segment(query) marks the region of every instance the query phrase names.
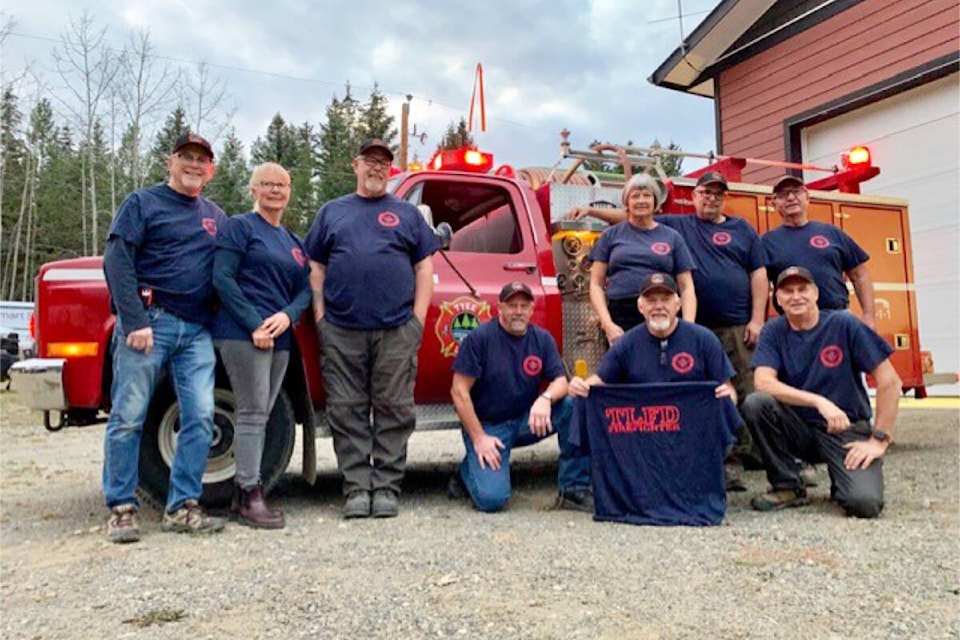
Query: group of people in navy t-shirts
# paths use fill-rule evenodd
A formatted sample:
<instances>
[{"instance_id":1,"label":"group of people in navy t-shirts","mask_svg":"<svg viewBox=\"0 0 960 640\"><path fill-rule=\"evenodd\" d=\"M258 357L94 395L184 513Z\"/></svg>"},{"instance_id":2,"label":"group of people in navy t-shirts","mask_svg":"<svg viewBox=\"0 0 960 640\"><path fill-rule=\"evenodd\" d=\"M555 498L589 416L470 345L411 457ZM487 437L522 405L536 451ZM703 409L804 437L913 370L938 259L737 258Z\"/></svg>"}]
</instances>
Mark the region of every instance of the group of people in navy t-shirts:
<instances>
[{"instance_id":1,"label":"group of people in navy t-shirts","mask_svg":"<svg viewBox=\"0 0 960 640\"><path fill-rule=\"evenodd\" d=\"M599 518L634 522L711 524L723 516L714 473L700 481L660 483L672 464L696 467L696 438L676 447L623 447L597 439L582 408L606 398L601 419L610 434L688 434L704 421L722 425L709 441L713 463L727 456L737 438L737 403L748 428L741 431L741 448L761 458L772 488L752 501L762 511L807 503L800 461L827 462L833 496L850 514L872 518L883 508L881 458L892 438L899 381L889 361L891 349L873 330L873 290L862 249L838 228L807 220L808 195L802 181L789 175L774 184L773 201L784 223L760 239L747 223L722 212L727 183L721 174L705 173L694 188L695 216L660 216L663 192L649 175L633 176L622 191L625 210L573 209L572 216L594 215L612 223L593 247L590 298L610 348L596 374L568 380L554 337L531 323L536 298L524 282L506 283L499 296L497 317L465 336L454 361L451 397L461 422L466 455L447 487L451 495L467 495L480 511L500 511L509 501L511 449L560 433L559 508L593 512ZM386 192L393 151L381 140L365 142L352 162L357 191L323 205L303 241L281 224L292 187L289 173L279 163L261 163L250 176L253 211L230 217L200 194L215 172L211 143L194 133L177 139L168 158L168 182L136 191L119 207L108 235L103 267L117 317L113 340L112 405L105 436L103 478L109 540L128 543L139 539L137 486L141 432L160 376L168 375L178 398L177 436L161 530L201 534L222 530L226 519L210 516L201 505L203 475L212 440L217 351L234 392L236 478L230 515L243 525L268 529L286 526L283 509L267 503L260 471L273 410L290 360L292 324L311 306L322 348L327 417L343 482L344 518L396 517L409 437L415 426L416 357L433 288L432 257L440 243L416 207ZM849 314L843 273L849 276L865 314L862 321ZM866 371L879 384L874 423L860 376ZM764 324L770 274L780 318ZM692 385L673 400L695 409L655 403L680 388L654 389L661 385ZM597 457L601 451L621 450L611 474ZM650 504L679 496L676 510L650 510ZM646 451L642 465L621 451Z\"/></svg>"}]
</instances>

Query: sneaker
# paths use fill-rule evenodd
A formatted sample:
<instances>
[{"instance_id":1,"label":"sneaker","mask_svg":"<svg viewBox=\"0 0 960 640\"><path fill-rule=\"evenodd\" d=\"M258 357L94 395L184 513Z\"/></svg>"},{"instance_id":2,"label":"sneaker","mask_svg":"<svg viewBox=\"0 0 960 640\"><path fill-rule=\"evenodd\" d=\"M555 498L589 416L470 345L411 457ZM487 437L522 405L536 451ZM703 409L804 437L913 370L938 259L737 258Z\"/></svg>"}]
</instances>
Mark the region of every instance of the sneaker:
<instances>
[{"instance_id":1,"label":"sneaker","mask_svg":"<svg viewBox=\"0 0 960 640\"><path fill-rule=\"evenodd\" d=\"M746 492L747 488L743 481L739 472L733 465L725 465L724 469L725 487L727 492Z\"/></svg>"},{"instance_id":2,"label":"sneaker","mask_svg":"<svg viewBox=\"0 0 960 640\"><path fill-rule=\"evenodd\" d=\"M208 516L196 500L187 500L183 506L171 513L165 511L162 519L161 526L162 531L169 532L197 534L213 533L222 530L225 525L225 518Z\"/></svg>"},{"instance_id":3,"label":"sneaker","mask_svg":"<svg viewBox=\"0 0 960 640\"><path fill-rule=\"evenodd\" d=\"M137 515L137 507L132 504L117 505L111 510L111 514L107 524L107 536L110 541L116 543L126 543L135 542L140 539L140 534Z\"/></svg>"},{"instance_id":4,"label":"sneaker","mask_svg":"<svg viewBox=\"0 0 960 640\"><path fill-rule=\"evenodd\" d=\"M561 490L556 505L558 509L591 513L594 513L594 500L592 492L589 488L575 489Z\"/></svg>"},{"instance_id":5,"label":"sneaker","mask_svg":"<svg viewBox=\"0 0 960 640\"><path fill-rule=\"evenodd\" d=\"M373 493L372 508L372 516L375 518L386 518L397 517L399 508L398 503L398 496L395 491L388 489L378 489Z\"/></svg>"},{"instance_id":6,"label":"sneaker","mask_svg":"<svg viewBox=\"0 0 960 640\"><path fill-rule=\"evenodd\" d=\"M804 461L801 465L799 472L800 479L805 487L814 487L818 486L817 471L816 467Z\"/></svg>"},{"instance_id":7,"label":"sneaker","mask_svg":"<svg viewBox=\"0 0 960 640\"><path fill-rule=\"evenodd\" d=\"M447 497L451 500L461 500L467 496L468 492L465 484L459 470L456 470L451 476L448 482L446 491Z\"/></svg>"},{"instance_id":8,"label":"sneaker","mask_svg":"<svg viewBox=\"0 0 960 640\"><path fill-rule=\"evenodd\" d=\"M806 490L802 488L801 489L771 490L764 494L759 496L755 496L751 501L752 508L758 511L766 512L778 510L785 508L799 507L808 504L808 500Z\"/></svg>"},{"instance_id":9,"label":"sneaker","mask_svg":"<svg viewBox=\"0 0 960 640\"><path fill-rule=\"evenodd\" d=\"M365 518L370 516L371 508L371 499L370 492L363 490L358 490L350 493L346 498L343 508L343 517L347 519L358 518Z\"/></svg>"}]
</instances>

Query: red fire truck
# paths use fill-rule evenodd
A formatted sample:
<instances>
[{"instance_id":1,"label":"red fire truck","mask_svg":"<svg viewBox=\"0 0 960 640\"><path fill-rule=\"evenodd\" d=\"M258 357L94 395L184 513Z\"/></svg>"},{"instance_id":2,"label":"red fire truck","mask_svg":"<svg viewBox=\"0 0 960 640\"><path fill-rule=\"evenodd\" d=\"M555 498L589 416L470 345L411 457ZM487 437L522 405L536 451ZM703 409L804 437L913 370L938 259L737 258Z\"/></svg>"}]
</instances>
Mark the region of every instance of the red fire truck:
<instances>
[{"instance_id":1,"label":"red fire truck","mask_svg":"<svg viewBox=\"0 0 960 640\"><path fill-rule=\"evenodd\" d=\"M627 174L637 165L656 172L664 150L604 146L585 151L572 151L564 135L561 156L576 160L569 169L514 169L505 165L495 168L492 155L473 149L438 152L423 170L401 171L391 178L390 191L419 207L446 247L435 257L434 297L426 321L415 394L418 430L459 427L450 399L451 364L463 335L494 316L498 291L505 281L521 280L537 295L533 321L555 335L571 373L585 374L596 365L603 352L602 333L589 304L587 290L590 246L605 225L597 221L564 221L565 212L577 204L618 203L624 177L587 172L578 164L589 159L624 162ZM37 358L20 362L13 368L14 384L32 408L43 412L44 425L51 431L103 422L110 409L112 315L100 257L49 262L39 269L34 329ZM872 256L869 265L875 283L877 331L896 349L892 359L906 389L925 397L925 375L933 367L920 350L906 201L858 194L858 184L878 172L861 149L838 168L827 168L827 177L811 184L810 217L841 226ZM329 434L324 414L325 399L314 323L306 316L294 326L295 343L282 391L269 419L262 474L268 490L286 469L294 448L297 424L303 425L303 476L312 484L316 474L315 437ZM691 192L698 174L709 169L722 172L730 184L726 212L747 219L761 234L781 223L771 204L771 187L740 182L746 159L710 157L712 164L699 171L664 181L669 193L664 210L670 213L692 212ZM170 380L161 380L144 425L140 462L140 487L147 497L163 503L178 433L178 407ZM234 471L233 450L234 398L222 365L217 365L215 432L204 479L206 504L219 505L229 499ZM851 306L859 314L855 295Z\"/></svg>"}]
</instances>

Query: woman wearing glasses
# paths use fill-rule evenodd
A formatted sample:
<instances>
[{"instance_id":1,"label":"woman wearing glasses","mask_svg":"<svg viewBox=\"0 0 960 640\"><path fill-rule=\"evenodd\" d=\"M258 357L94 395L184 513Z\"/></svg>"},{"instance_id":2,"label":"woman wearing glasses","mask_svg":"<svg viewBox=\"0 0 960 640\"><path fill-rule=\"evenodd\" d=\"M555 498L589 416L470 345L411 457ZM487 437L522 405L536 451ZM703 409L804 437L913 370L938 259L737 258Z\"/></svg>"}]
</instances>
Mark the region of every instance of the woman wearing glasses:
<instances>
[{"instance_id":1,"label":"woman wearing glasses","mask_svg":"<svg viewBox=\"0 0 960 640\"><path fill-rule=\"evenodd\" d=\"M683 319L693 322L696 315L696 299L691 271L696 268L686 244L678 232L655 221L654 216L664 201L661 188L649 174L637 174L626 183L622 192L622 200L626 210L626 219L606 229L597 241L590 255L592 261L589 296L607 339L611 344L626 331L643 322L637 303L641 282L650 274L660 272L673 276L679 285ZM575 211L571 217L580 217Z\"/></svg>"},{"instance_id":2,"label":"woman wearing glasses","mask_svg":"<svg viewBox=\"0 0 960 640\"><path fill-rule=\"evenodd\" d=\"M282 385L292 340L290 328L310 304L309 266L301 239L280 224L290 197L290 174L279 164L267 162L256 167L251 175L250 188L254 203L253 211L231 217L218 235L214 266L214 284L223 305L214 318L213 335L231 383L236 400L235 450L236 478L235 498L231 510L241 524L257 528L281 528L285 526L283 510L266 506L260 474L261 460L267 435L267 421Z\"/></svg>"}]
</instances>

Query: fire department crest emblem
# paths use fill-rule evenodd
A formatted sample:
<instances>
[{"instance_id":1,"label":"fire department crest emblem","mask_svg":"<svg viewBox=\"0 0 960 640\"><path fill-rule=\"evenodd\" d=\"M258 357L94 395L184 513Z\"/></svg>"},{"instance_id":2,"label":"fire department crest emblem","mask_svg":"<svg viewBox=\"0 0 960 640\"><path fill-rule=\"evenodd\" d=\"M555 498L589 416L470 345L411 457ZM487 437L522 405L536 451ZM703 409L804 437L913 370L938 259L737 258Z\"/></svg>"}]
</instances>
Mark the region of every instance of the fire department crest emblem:
<instances>
[{"instance_id":1,"label":"fire department crest emblem","mask_svg":"<svg viewBox=\"0 0 960 640\"><path fill-rule=\"evenodd\" d=\"M211 236L216 236L217 232L217 227L216 220L209 218L203 218L201 222L203 229Z\"/></svg>"},{"instance_id":2,"label":"fire department crest emblem","mask_svg":"<svg viewBox=\"0 0 960 640\"><path fill-rule=\"evenodd\" d=\"M483 301L467 296L463 296L450 301L445 301L440 304L440 312L435 327L436 334L441 346L441 353L443 357L451 358L456 356L460 344L466 335L482 323L488 321L492 318L490 305Z\"/></svg>"}]
</instances>

